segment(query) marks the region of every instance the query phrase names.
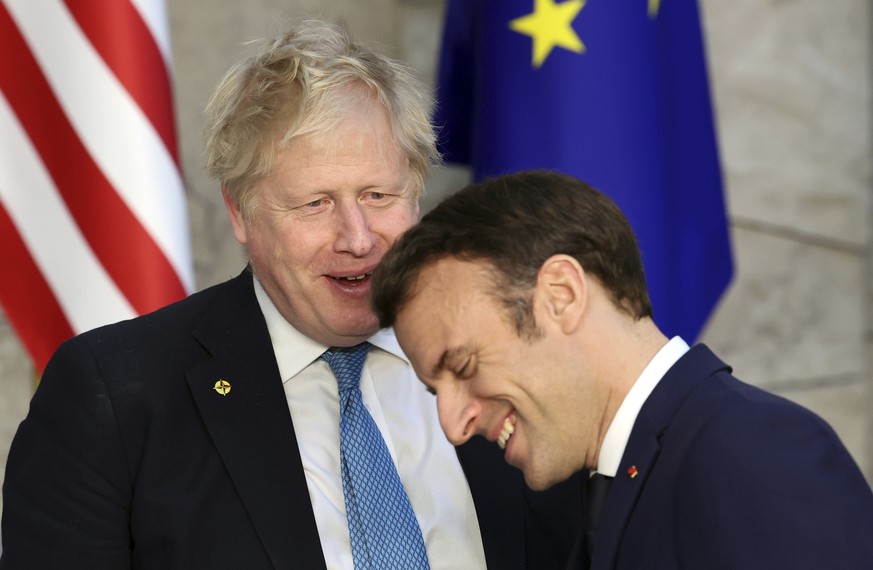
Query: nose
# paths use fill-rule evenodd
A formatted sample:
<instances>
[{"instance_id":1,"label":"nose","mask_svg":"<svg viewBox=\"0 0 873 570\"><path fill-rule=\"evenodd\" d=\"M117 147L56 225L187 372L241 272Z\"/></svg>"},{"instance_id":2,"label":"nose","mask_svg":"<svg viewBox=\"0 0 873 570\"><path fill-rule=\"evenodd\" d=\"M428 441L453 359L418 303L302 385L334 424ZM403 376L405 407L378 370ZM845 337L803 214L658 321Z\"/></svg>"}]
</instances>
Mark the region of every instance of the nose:
<instances>
[{"instance_id":1,"label":"nose","mask_svg":"<svg viewBox=\"0 0 873 570\"><path fill-rule=\"evenodd\" d=\"M481 405L477 399L469 397L466 391L456 386L448 389L440 390L437 394L437 407L441 426L448 440L454 445L460 445L464 443L477 433L477 429L482 410Z\"/></svg>"},{"instance_id":2,"label":"nose","mask_svg":"<svg viewBox=\"0 0 873 570\"><path fill-rule=\"evenodd\" d=\"M370 222L366 213L358 203L339 204L336 213L336 238L334 247L337 252L348 252L358 257L366 256L374 247L377 241L370 227Z\"/></svg>"}]
</instances>

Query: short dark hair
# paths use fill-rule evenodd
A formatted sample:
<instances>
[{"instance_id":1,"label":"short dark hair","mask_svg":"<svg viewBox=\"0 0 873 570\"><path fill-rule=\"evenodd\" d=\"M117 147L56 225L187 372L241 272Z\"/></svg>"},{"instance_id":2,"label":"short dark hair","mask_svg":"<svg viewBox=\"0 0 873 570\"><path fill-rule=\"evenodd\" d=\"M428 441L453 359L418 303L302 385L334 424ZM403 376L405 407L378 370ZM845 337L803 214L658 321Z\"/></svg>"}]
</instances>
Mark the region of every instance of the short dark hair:
<instances>
[{"instance_id":1,"label":"short dark hair","mask_svg":"<svg viewBox=\"0 0 873 570\"><path fill-rule=\"evenodd\" d=\"M531 307L532 290L540 267L551 255L566 254L575 258L589 274L594 276L608 292L617 308L637 319L653 316L640 254L634 234L625 216L610 198L575 177L550 171L532 170L493 178L466 187L442 202L399 238L382 260L373 276L373 306L382 327L393 326L398 312L408 300L420 273L426 266L448 256L467 261L486 261L495 273L494 295L508 310L518 333L523 336L535 336L537 331Z\"/></svg>"}]
</instances>

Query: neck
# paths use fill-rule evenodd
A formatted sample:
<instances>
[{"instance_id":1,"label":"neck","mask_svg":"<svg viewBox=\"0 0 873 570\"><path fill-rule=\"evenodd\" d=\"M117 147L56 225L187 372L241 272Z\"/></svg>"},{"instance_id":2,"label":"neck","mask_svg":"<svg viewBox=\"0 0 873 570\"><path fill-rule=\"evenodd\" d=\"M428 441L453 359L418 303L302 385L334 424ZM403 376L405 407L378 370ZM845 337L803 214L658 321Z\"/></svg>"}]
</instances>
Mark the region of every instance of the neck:
<instances>
[{"instance_id":1,"label":"neck","mask_svg":"<svg viewBox=\"0 0 873 570\"><path fill-rule=\"evenodd\" d=\"M657 327L650 318L637 320L627 317L620 321L621 327L606 327L602 330L596 359L601 365L597 371L601 389L605 392L604 405L599 425L594 457L589 459L589 467L596 467L603 440L610 425L627 394L639 378L645 368L657 353L669 340Z\"/></svg>"}]
</instances>

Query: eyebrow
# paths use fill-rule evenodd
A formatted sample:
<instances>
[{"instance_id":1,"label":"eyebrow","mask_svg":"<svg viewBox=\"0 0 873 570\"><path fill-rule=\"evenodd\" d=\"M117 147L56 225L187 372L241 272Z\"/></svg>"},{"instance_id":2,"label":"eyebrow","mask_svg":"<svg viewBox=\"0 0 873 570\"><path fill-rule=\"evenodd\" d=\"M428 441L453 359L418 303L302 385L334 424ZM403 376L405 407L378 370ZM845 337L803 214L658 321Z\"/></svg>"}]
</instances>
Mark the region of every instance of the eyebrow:
<instances>
[{"instance_id":1,"label":"eyebrow","mask_svg":"<svg viewBox=\"0 0 873 570\"><path fill-rule=\"evenodd\" d=\"M434 366L431 371L431 376L436 377L440 372L446 368L446 361L449 354L449 350L444 350Z\"/></svg>"}]
</instances>

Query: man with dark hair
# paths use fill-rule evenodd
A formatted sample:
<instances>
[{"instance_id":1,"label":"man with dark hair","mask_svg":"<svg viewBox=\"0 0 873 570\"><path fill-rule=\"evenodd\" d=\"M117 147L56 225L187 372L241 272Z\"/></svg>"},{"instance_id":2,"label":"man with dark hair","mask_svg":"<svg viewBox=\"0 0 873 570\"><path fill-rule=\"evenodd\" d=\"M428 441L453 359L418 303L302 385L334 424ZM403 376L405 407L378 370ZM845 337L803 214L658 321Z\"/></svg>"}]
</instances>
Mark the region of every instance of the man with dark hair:
<instances>
[{"instance_id":1,"label":"man with dark hair","mask_svg":"<svg viewBox=\"0 0 873 570\"><path fill-rule=\"evenodd\" d=\"M620 210L603 194L571 176L531 170L469 186L450 197L397 240L374 274L373 301L382 326L392 325L420 380L435 394L441 425L451 443L461 445L477 434L496 443L533 489L545 489L586 468L590 472L584 522L570 566L584 568L691 568L696 569L873 568L873 493L837 436L823 420L797 405L744 383L704 345L689 346L679 337L668 339L654 324L635 236Z\"/></svg>"}]
</instances>

